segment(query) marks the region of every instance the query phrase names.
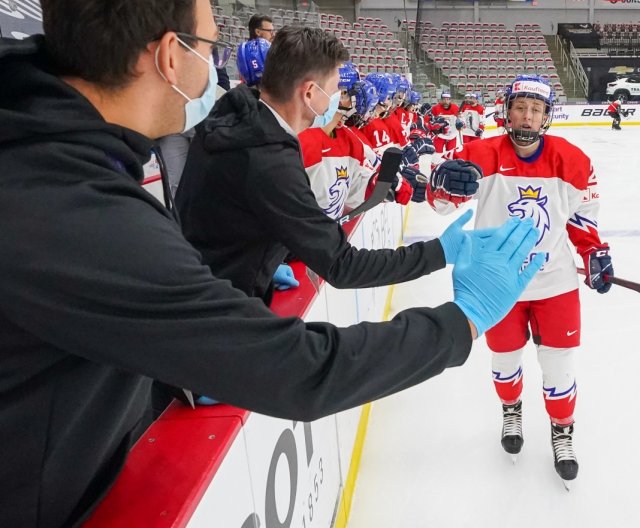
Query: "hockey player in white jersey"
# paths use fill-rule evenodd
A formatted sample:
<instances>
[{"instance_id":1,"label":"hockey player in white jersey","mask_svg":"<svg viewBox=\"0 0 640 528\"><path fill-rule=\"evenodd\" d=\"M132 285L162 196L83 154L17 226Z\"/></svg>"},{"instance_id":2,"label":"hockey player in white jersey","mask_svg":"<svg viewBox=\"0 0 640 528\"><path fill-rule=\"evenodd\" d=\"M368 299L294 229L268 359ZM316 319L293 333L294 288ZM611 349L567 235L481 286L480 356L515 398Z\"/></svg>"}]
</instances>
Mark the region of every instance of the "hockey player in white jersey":
<instances>
[{"instance_id":1,"label":"hockey player in white jersey","mask_svg":"<svg viewBox=\"0 0 640 528\"><path fill-rule=\"evenodd\" d=\"M380 159L364 136L358 133L357 128L366 125L372 117L378 98L375 88L369 81L360 81L358 72L351 63L346 63L340 70L339 87L342 93L338 112L327 126L322 128L309 128L298 134L305 168L316 200L327 216L337 220L346 212L360 205L373 185L373 180L380 167ZM413 195L413 189L409 182L399 174L392 187L394 191L393 197L398 203L407 204Z\"/></svg>"},{"instance_id":2,"label":"hockey player in white jersey","mask_svg":"<svg viewBox=\"0 0 640 528\"><path fill-rule=\"evenodd\" d=\"M484 132L485 125L484 120L484 107L479 103L477 94L473 93L466 93L464 101L460 108L460 118L464 124L462 131L463 143L467 143L481 139Z\"/></svg>"},{"instance_id":3,"label":"hockey player in white jersey","mask_svg":"<svg viewBox=\"0 0 640 528\"><path fill-rule=\"evenodd\" d=\"M505 116L504 107L504 101L505 93L503 89L496 90L496 99L494 105L494 109L493 118L496 124L497 128L498 136L504 133Z\"/></svg>"},{"instance_id":4,"label":"hockey player in white jersey","mask_svg":"<svg viewBox=\"0 0 640 528\"><path fill-rule=\"evenodd\" d=\"M545 134L551 122L554 94L547 81L537 76L521 75L507 88L505 102L507 134L468 144L450 160L434 170L429 187L429 200L436 210L453 209L473 197L478 200L476 228L498 225L510 216L533 219L540 233L533 255L543 253L546 262L508 315L485 335L492 353L492 369L495 388L503 405L502 446L513 455L519 453L523 445L522 422L522 354L529 337L533 338L542 370L544 403L551 422L551 438L555 468L565 483L577 477L578 463L573 447L574 421L577 387L573 357L580 343L581 328L577 273L569 241L582 258L587 275L585 284L601 293L606 293L612 285L604 280L604 275L614 276L608 245L599 239L597 224L599 194L596 177L589 159L581 150L562 138Z\"/></svg>"}]
</instances>

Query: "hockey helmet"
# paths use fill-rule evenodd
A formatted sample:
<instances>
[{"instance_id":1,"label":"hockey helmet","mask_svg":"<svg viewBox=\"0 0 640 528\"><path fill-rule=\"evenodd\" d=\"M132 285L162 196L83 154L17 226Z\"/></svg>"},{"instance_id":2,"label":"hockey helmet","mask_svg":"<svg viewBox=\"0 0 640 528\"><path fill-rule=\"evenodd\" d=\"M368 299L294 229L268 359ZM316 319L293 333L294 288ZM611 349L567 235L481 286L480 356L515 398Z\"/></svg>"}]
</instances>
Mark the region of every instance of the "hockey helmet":
<instances>
[{"instance_id":1,"label":"hockey helmet","mask_svg":"<svg viewBox=\"0 0 640 528\"><path fill-rule=\"evenodd\" d=\"M360 76L358 71L355 65L351 62L345 62L339 69L339 80L338 85L339 89L344 90L349 90L354 84L356 82L360 80Z\"/></svg>"},{"instance_id":2,"label":"hockey helmet","mask_svg":"<svg viewBox=\"0 0 640 528\"><path fill-rule=\"evenodd\" d=\"M374 85L366 80L361 81L357 81L347 92L351 99L352 106L349 112L345 114L347 117L347 125L359 128L368 123L372 116L375 108L378 103L378 95Z\"/></svg>"},{"instance_id":3,"label":"hockey helmet","mask_svg":"<svg viewBox=\"0 0 640 528\"><path fill-rule=\"evenodd\" d=\"M511 108L514 101L520 98L529 98L543 101L545 105L545 114L539 131L527 130L515 130L512 126L507 114L507 121L505 124L505 129L515 143L523 146L531 144L535 142L547 131L551 124L553 115L554 96L554 92L548 80L538 75L518 75L512 84L506 87L505 94L505 107L508 112Z\"/></svg>"},{"instance_id":4,"label":"hockey helmet","mask_svg":"<svg viewBox=\"0 0 640 528\"><path fill-rule=\"evenodd\" d=\"M369 81L375 88L378 95L378 103L382 105L386 104L387 98L391 97L395 91L391 92L392 85L389 78L385 74L381 73L371 73L366 76L365 80Z\"/></svg>"}]
</instances>

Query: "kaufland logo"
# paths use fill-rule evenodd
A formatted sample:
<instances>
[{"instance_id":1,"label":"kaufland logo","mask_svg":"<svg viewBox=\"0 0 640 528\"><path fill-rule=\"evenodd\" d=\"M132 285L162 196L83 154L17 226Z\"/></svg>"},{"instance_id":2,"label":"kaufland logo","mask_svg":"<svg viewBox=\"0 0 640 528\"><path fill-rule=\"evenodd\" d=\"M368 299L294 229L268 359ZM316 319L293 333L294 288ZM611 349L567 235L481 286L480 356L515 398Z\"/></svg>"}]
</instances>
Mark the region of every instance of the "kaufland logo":
<instances>
[{"instance_id":1,"label":"kaufland logo","mask_svg":"<svg viewBox=\"0 0 640 528\"><path fill-rule=\"evenodd\" d=\"M546 98L550 97L551 88L547 85L540 83L532 81L519 81L514 83L512 90L513 94L523 92L527 93L540 95Z\"/></svg>"},{"instance_id":2,"label":"kaufland logo","mask_svg":"<svg viewBox=\"0 0 640 528\"><path fill-rule=\"evenodd\" d=\"M636 4L640 4L640 0L605 0L605 1L610 3L613 4L619 3Z\"/></svg>"}]
</instances>

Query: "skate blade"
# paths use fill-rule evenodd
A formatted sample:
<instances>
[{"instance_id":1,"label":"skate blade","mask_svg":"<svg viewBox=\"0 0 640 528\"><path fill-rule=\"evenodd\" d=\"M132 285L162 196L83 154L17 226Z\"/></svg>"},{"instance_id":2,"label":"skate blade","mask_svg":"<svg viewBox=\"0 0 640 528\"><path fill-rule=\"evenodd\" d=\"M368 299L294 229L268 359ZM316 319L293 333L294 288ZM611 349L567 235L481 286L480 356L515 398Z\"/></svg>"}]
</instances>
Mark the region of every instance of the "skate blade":
<instances>
[{"instance_id":1,"label":"skate blade","mask_svg":"<svg viewBox=\"0 0 640 528\"><path fill-rule=\"evenodd\" d=\"M515 466L518 458L518 455L514 454L510 454L511 460L513 465Z\"/></svg>"},{"instance_id":2,"label":"skate blade","mask_svg":"<svg viewBox=\"0 0 640 528\"><path fill-rule=\"evenodd\" d=\"M561 478L561 480L566 491L569 492L571 491L571 481L567 481Z\"/></svg>"}]
</instances>

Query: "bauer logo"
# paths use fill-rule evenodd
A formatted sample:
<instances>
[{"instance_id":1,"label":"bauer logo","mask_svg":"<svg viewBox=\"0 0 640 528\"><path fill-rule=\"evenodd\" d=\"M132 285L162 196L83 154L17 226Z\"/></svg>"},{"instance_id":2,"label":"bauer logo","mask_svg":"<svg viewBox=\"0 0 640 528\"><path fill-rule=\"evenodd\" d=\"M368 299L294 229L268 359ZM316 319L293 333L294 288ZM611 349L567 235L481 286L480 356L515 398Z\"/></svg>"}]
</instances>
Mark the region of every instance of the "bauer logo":
<instances>
[{"instance_id":1,"label":"bauer logo","mask_svg":"<svg viewBox=\"0 0 640 528\"><path fill-rule=\"evenodd\" d=\"M609 117L608 112L606 108L597 108L593 109L591 108L587 108L582 110L581 115L583 117L596 117L605 116ZM636 108L630 108L626 110L628 111L628 116L634 116Z\"/></svg>"}]
</instances>

